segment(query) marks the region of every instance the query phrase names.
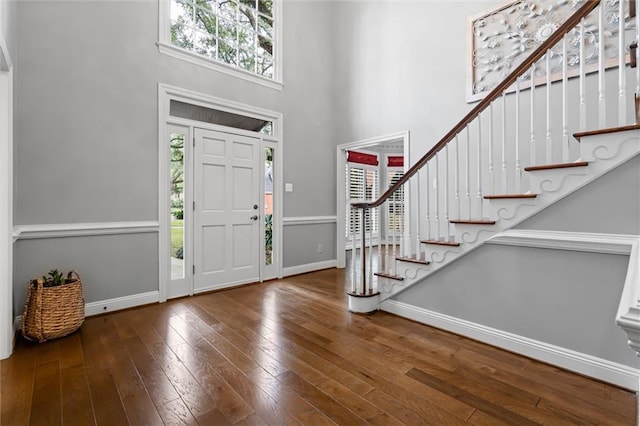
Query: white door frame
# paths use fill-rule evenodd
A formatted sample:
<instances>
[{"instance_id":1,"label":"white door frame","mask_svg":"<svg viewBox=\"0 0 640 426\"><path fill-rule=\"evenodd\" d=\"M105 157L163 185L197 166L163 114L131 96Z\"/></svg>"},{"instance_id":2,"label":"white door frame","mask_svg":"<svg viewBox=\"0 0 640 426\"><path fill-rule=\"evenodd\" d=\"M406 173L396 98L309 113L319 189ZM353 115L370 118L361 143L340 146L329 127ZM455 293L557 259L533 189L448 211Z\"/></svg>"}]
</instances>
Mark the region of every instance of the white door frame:
<instances>
[{"instance_id":1,"label":"white door frame","mask_svg":"<svg viewBox=\"0 0 640 426\"><path fill-rule=\"evenodd\" d=\"M336 249L337 257L336 268L345 268L346 264L346 251L345 253L346 239L344 233L346 225L345 211L346 207L346 177L345 173L346 161L346 151L360 148L361 149L395 141L401 140L403 144L403 153L405 160L405 169L409 161L409 149L410 137L409 130L393 134L385 135L363 140L338 145L336 150L337 162L337 188L336 192L337 196L337 209L336 214L337 222Z\"/></svg>"},{"instance_id":2,"label":"white door frame","mask_svg":"<svg viewBox=\"0 0 640 426\"><path fill-rule=\"evenodd\" d=\"M267 267L261 262L260 280L282 278L282 196L279 190L283 187L283 114L236 102L203 94L169 85L158 83L158 145L159 149L158 188L159 249L158 253L159 265L159 301L164 303L171 295L169 291L171 279L170 258L170 198L169 183L170 163L168 144L168 125L190 126L189 138L191 143L194 127L209 129L260 138L261 152L267 147L275 148L274 162L273 239L273 264ZM171 99L182 102L260 119L273 122L273 134L269 135L217 125L172 117L168 114ZM192 159L192 144L185 144L185 150L190 150L185 155L185 165L191 169L193 165L188 163L187 158ZM261 220L261 236L264 236L264 225ZM191 275L190 264L184 269ZM193 226L185 222L185 230ZM264 257L264 247L261 247L261 256ZM262 187L264 176L261 172L261 183ZM189 295L194 291L192 284ZM261 196L261 210L264 201ZM185 175L193 172L185 170ZM261 162L261 171L265 163Z\"/></svg>"},{"instance_id":3,"label":"white door frame","mask_svg":"<svg viewBox=\"0 0 640 426\"><path fill-rule=\"evenodd\" d=\"M13 283L12 279L13 259L13 143L13 69L7 52L0 52L0 130L0 181L0 233L0 359L8 358L13 350L14 335L13 296ZM0 46L4 43L1 39ZM3 64L7 67L5 71ZM0 30L0 40L2 35Z\"/></svg>"}]
</instances>

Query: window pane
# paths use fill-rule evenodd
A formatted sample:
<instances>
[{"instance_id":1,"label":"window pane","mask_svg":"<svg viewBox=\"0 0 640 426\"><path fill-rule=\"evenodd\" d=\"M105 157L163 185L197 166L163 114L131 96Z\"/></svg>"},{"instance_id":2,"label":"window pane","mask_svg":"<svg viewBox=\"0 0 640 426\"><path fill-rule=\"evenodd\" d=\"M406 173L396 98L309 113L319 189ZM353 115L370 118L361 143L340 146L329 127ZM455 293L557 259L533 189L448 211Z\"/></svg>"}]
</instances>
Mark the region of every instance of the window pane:
<instances>
[{"instance_id":1,"label":"window pane","mask_svg":"<svg viewBox=\"0 0 640 426\"><path fill-rule=\"evenodd\" d=\"M257 74L266 76L271 77L273 76L273 58L269 54L264 54L264 56L257 58Z\"/></svg>"},{"instance_id":2,"label":"window pane","mask_svg":"<svg viewBox=\"0 0 640 426\"><path fill-rule=\"evenodd\" d=\"M232 43L235 47L237 35L237 26L235 22L224 19L220 19L218 23L218 36L221 41L225 41L228 45Z\"/></svg>"},{"instance_id":3,"label":"window pane","mask_svg":"<svg viewBox=\"0 0 640 426\"><path fill-rule=\"evenodd\" d=\"M272 19L259 15L258 22L258 31L259 35L266 37L273 40L273 19Z\"/></svg>"},{"instance_id":4,"label":"window pane","mask_svg":"<svg viewBox=\"0 0 640 426\"><path fill-rule=\"evenodd\" d=\"M171 29L171 43L179 47L189 50L193 50L194 46L194 36L192 28L188 26L182 22L172 22Z\"/></svg>"},{"instance_id":5,"label":"window pane","mask_svg":"<svg viewBox=\"0 0 640 426\"><path fill-rule=\"evenodd\" d=\"M231 64L237 64L236 59L237 61L237 50L235 46L228 43L226 41L220 40L219 45L218 55L218 59L226 63Z\"/></svg>"},{"instance_id":6,"label":"window pane","mask_svg":"<svg viewBox=\"0 0 640 426\"><path fill-rule=\"evenodd\" d=\"M170 136L170 153L171 163L170 172L171 228L170 237L171 243L170 247L171 265L171 279L180 279L184 278L184 185L184 150L185 134L172 133Z\"/></svg>"},{"instance_id":7,"label":"window pane","mask_svg":"<svg viewBox=\"0 0 640 426\"><path fill-rule=\"evenodd\" d=\"M247 50L251 52L251 56L254 56L255 49L256 35L252 30L247 30L241 28L238 35L239 48L242 49Z\"/></svg>"},{"instance_id":8,"label":"window pane","mask_svg":"<svg viewBox=\"0 0 640 426\"><path fill-rule=\"evenodd\" d=\"M173 0L170 5L171 11L171 21L178 21L186 23L189 25L193 25L193 5L189 2L178 0Z\"/></svg>"},{"instance_id":9,"label":"window pane","mask_svg":"<svg viewBox=\"0 0 640 426\"><path fill-rule=\"evenodd\" d=\"M257 0L240 0L240 4L244 6L249 8L256 9L257 5Z\"/></svg>"},{"instance_id":10,"label":"window pane","mask_svg":"<svg viewBox=\"0 0 640 426\"><path fill-rule=\"evenodd\" d=\"M233 1L229 0L218 1L219 7L219 12L221 17L234 22L236 21L237 4Z\"/></svg>"},{"instance_id":11,"label":"window pane","mask_svg":"<svg viewBox=\"0 0 640 426\"><path fill-rule=\"evenodd\" d=\"M196 29L199 31L205 32L212 35L216 35L216 22L217 18L214 11L204 4L205 8L197 7L195 10L195 21Z\"/></svg>"},{"instance_id":12,"label":"window pane","mask_svg":"<svg viewBox=\"0 0 640 426\"><path fill-rule=\"evenodd\" d=\"M256 62L255 64L255 59L250 52L248 52L244 50L240 50L239 63L240 68L244 69L248 71L255 72Z\"/></svg>"},{"instance_id":13,"label":"window pane","mask_svg":"<svg viewBox=\"0 0 640 426\"><path fill-rule=\"evenodd\" d=\"M265 265L271 265L273 262L273 210L273 184L274 180L273 169L273 165L274 149L267 147L264 154L265 168L265 186L264 190L265 220Z\"/></svg>"},{"instance_id":14,"label":"window pane","mask_svg":"<svg viewBox=\"0 0 640 426\"><path fill-rule=\"evenodd\" d=\"M262 14L272 17L273 15L273 1L271 0L258 0L258 11Z\"/></svg>"},{"instance_id":15,"label":"window pane","mask_svg":"<svg viewBox=\"0 0 640 426\"><path fill-rule=\"evenodd\" d=\"M247 29L256 30L257 23L256 18L256 14L255 10L249 9L241 6L239 16L239 25L243 28Z\"/></svg>"},{"instance_id":16,"label":"window pane","mask_svg":"<svg viewBox=\"0 0 640 426\"><path fill-rule=\"evenodd\" d=\"M216 58L216 38L208 33L196 32L194 47L194 52L214 59Z\"/></svg>"}]
</instances>

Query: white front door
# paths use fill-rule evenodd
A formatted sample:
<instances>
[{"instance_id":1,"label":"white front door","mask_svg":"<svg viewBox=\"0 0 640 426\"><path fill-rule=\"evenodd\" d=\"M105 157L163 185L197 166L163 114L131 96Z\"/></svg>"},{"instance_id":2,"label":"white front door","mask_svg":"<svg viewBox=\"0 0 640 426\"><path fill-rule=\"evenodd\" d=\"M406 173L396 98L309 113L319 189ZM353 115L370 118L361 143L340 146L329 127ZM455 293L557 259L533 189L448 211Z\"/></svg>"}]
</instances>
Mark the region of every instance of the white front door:
<instances>
[{"instance_id":1,"label":"white front door","mask_svg":"<svg viewBox=\"0 0 640 426\"><path fill-rule=\"evenodd\" d=\"M260 209L260 139L204 129L195 129L194 170L194 293L217 289L239 284L260 281L260 222L261 218Z\"/></svg>"}]
</instances>

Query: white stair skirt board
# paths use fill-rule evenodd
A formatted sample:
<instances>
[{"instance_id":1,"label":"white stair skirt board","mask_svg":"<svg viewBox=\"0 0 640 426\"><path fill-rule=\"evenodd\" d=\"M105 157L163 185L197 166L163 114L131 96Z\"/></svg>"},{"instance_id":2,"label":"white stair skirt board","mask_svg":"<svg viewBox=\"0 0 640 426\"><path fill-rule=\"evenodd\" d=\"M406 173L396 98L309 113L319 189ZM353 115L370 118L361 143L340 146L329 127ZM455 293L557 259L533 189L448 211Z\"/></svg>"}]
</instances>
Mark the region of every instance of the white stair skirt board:
<instances>
[{"instance_id":1,"label":"white stair skirt board","mask_svg":"<svg viewBox=\"0 0 640 426\"><path fill-rule=\"evenodd\" d=\"M302 274L319 270L332 268L336 268L336 260L334 259L332 260L324 261L306 264L283 268L283 275L284 277Z\"/></svg>"},{"instance_id":2,"label":"white stair skirt board","mask_svg":"<svg viewBox=\"0 0 640 426\"><path fill-rule=\"evenodd\" d=\"M135 307L159 302L159 291L153 291L151 292L143 293L100 301L85 304L85 316L89 317L101 314ZM14 321L14 331L17 332L21 329L21 316L17 316Z\"/></svg>"},{"instance_id":3,"label":"white stair skirt board","mask_svg":"<svg viewBox=\"0 0 640 426\"><path fill-rule=\"evenodd\" d=\"M491 237L508 230L551 205L559 201L640 154L640 130L627 130L619 132L582 137L580 143L580 154L581 160L590 162L588 167L567 168L560 170L545 170L530 172L532 185L541 190L536 198L485 200L491 213L489 218L496 221L495 225L488 226L480 225L454 225L454 231L459 247L453 247L429 245L425 250L429 263L428 267L406 264L398 265L398 274L405 279L400 281L379 277L378 286L381 301L391 298L396 294L425 279L434 272L485 244ZM640 325L640 310L638 322ZM640 328L638 334L640 339Z\"/></svg>"},{"instance_id":4,"label":"white stair skirt board","mask_svg":"<svg viewBox=\"0 0 640 426\"><path fill-rule=\"evenodd\" d=\"M467 337L545 362L568 370L604 381L634 391L638 391L640 374L640 370L624 365L605 360L564 348L531 339L468 321L409 305L393 300L386 300L380 304L380 309L409 319Z\"/></svg>"}]
</instances>

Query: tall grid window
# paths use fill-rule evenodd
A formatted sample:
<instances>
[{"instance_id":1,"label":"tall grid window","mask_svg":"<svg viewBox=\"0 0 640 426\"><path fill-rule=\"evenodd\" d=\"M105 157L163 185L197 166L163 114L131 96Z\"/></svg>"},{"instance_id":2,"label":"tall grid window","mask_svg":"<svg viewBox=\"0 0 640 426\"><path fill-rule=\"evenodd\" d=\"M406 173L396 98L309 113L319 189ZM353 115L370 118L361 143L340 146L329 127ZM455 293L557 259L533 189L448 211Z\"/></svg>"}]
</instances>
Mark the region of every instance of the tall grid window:
<instances>
[{"instance_id":1,"label":"tall grid window","mask_svg":"<svg viewBox=\"0 0 640 426\"><path fill-rule=\"evenodd\" d=\"M274 70L275 18L274 9L276 5L274 0L171 0L170 13L170 43L175 46L212 60L221 62L258 75L273 79L275 74Z\"/></svg>"},{"instance_id":2,"label":"tall grid window","mask_svg":"<svg viewBox=\"0 0 640 426\"><path fill-rule=\"evenodd\" d=\"M347 238L350 234L357 239L361 239L362 210L352 210L350 204L353 202L372 201L378 198L379 194L379 177L377 167L371 167L364 165L357 165L347 164L347 189L349 198L347 204L349 222L345 231ZM378 235L378 209L374 208L369 211L369 220L366 227L367 238L370 231L376 236Z\"/></svg>"},{"instance_id":3,"label":"tall grid window","mask_svg":"<svg viewBox=\"0 0 640 426\"><path fill-rule=\"evenodd\" d=\"M391 235L401 233L404 228L404 186L400 186L389 198L387 204L387 235ZM387 187L393 186L403 175L403 168L399 167L389 167L387 170Z\"/></svg>"}]
</instances>

